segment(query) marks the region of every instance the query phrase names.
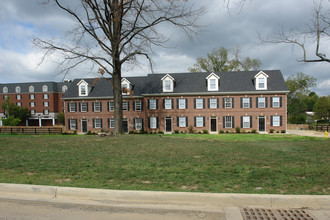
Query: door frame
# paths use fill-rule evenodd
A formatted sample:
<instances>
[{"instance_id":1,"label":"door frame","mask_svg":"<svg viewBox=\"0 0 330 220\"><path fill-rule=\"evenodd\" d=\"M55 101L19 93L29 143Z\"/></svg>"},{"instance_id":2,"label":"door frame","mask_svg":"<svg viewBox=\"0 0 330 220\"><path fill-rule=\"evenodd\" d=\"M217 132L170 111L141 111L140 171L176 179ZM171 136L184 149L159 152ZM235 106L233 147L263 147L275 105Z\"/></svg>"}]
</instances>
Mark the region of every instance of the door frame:
<instances>
[{"instance_id":1,"label":"door frame","mask_svg":"<svg viewBox=\"0 0 330 220\"><path fill-rule=\"evenodd\" d=\"M123 133L125 131L124 127L123 124L124 126L124 121L128 122L127 123L127 132L124 133L128 133L129 131L129 119L127 118L123 118L122 123L123 129Z\"/></svg>"},{"instance_id":2,"label":"door frame","mask_svg":"<svg viewBox=\"0 0 330 220\"><path fill-rule=\"evenodd\" d=\"M258 116L258 132L266 132L266 116ZM263 118L264 120L264 131L260 131L260 119Z\"/></svg>"},{"instance_id":3,"label":"door frame","mask_svg":"<svg viewBox=\"0 0 330 220\"><path fill-rule=\"evenodd\" d=\"M216 116L211 116L210 119L210 133L217 133L218 131L218 117ZM216 125L216 130L214 131L212 131L212 118L214 120L215 118L215 124L216 122L215 127Z\"/></svg>"},{"instance_id":4,"label":"door frame","mask_svg":"<svg viewBox=\"0 0 330 220\"><path fill-rule=\"evenodd\" d=\"M165 132L168 133L172 133L173 129L172 121L173 123L172 117L165 117ZM170 126L171 130L172 131L167 131L167 120L171 120L171 124L170 122L171 128Z\"/></svg>"},{"instance_id":5,"label":"door frame","mask_svg":"<svg viewBox=\"0 0 330 220\"><path fill-rule=\"evenodd\" d=\"M83 133L87 133L88 131L88 120L86 119L81 119L81 132ZM86 132L83 131L83 122L86 122Z\"/></svg>"}]
</instances>

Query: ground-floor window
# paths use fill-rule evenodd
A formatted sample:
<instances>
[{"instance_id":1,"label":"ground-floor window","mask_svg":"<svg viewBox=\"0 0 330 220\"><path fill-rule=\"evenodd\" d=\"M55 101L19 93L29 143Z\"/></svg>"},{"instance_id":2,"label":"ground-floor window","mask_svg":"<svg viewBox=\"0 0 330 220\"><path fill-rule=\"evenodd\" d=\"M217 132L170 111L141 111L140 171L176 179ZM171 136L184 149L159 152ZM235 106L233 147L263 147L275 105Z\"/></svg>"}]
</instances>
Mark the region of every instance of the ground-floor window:
<instances>
[{"instance_id":1,"label":"ground-floor window","mask_svg":"<svg viewBox=\"0 0 330 220\"><path fill-rule=\"evenodd\" d=\"M195 127L204 127L205 126L205 122L204 117L203 117L197 116L199 117L195 117Z\"/></svg>"},{"instance_id":2,"label":"ground-floor window","mask_svg":"<svg viewBox=\"0 0 330 220\"><path fill-rule=\"evenodd\" d=\"M98 118L97 119L93 119L93 128L102 128L102 119Z\"/></svg>"},{"instance_id":3,"label":"ground-floor window","mask_svg":"<svg viewBox=\"0 0 330 220\"><path fill-rule=\"evenodd\" d=\"M177 122L178 127L187 127L187 122L188 118L186 117L179 117L177 118L178 122L178 124Z\"/></svg>"},{"instance_id":4,"label":"ground-floor window","mask_svg":"<svg viewBox=\"0 0 330 220\"><path fill-rule=\"evenodd\" d=\"M115 126L115 119L113 118L109 118L108 121L108 128L114 128Z\"/></svg>"},{"instance_id":5,"label":"ground-floor window","mask_svg":"<svg viewBox=\"0 0 330 220\"><path fill-rule=\"evenodd\" d=\"M282 126L282 116L271 116L271 126Z\"/></svg>"},{"instance_id":6,"label":"ground-floor window","mask_svg":"<svg viewBox=\"0 0 330 220\"><path fill-rule=\"evenodd\" d=\"M70 130L76 130L77 128L77 119L69 119L68 122L69 122L69 126L68 126Z\"/></svg>"},{"instance_id":7,"label":"ground-floor window","mask_svg":"<svg viewBox=\"0 0 330 220\"><path fill-rule=\"evenodd\" d=\"M234 116L224 116L224 123L223 121L224 125L224 128L234 128Z\"/></svg>"},{"instance_id":8,"label":"ground-floor window","mask_svg":"<svg viewBox=\"0 0 330 220\"><path fill-rule=\"evenodd\" d=\"M149 128L152 129L156 129L157 127L157 117L149 117Z\"/></svg>"},{"instance_id":9,"label":"ground-floor window","mask_svg":"<svg viewBox=\"0 0 330 220\"><path fill-rule=\"evenodd\" d=\"M251 128L252 126L251 127L252 117L250 116L242 116L241 119L241 127L244 128Z\"/></svg>"},{"instance_id":10,"label":"ground-floor window","mask_svg":"<svg viewBox=\"0 0 330 220\"><path fill-rule=\"evenodd\" d=\"M134 129L138 130L142 130L143 126L143 125L142 121L143 122L142 118L135 118L134 121Z\"/></svg>"}]
</instances>

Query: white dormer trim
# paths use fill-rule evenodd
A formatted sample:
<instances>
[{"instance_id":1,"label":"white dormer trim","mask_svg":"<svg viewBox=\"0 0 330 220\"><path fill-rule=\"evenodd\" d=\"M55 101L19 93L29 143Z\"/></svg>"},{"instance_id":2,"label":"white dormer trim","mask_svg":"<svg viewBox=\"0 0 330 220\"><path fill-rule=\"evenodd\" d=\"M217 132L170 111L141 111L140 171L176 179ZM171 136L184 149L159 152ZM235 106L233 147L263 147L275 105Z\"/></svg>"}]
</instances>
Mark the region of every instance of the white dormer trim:
<instances>
[{"instance_id":1,"label":"white dormer trim","mask_svg":"<svg viewBox=\"0 0 330 220\"><path fill-rule=\"evenodd\" d=\"M91 87L86 81L82 79L82 80L79 81L77 85L78 86L79 96L88 96L91 89Z\"/></svg>"},{"instance_id":2,"label":"white dormer trim","mask_svg":"<svg viewBox=\"0 0 330 220\"><path fill-rule=\"evenodd\" d=\"M174 90L174 81L175 81L173 77L168 74L167 74L160 80L162 80L163 92L173 92Z\"/></svg>"},{"instance_id":3,"label":"white dormer trim","mask_svg":"<svg viewBox=\"0 0 330 220\"><path fill-rule=\"evenodd\" d=\"M121 81L121 88L123 89L125 87L130 90L131 88L131 82L125 78L124 77ZM128 95L129 94L128 90L127 92L122 91L123 96L124 95Z\"/></svg>"},{"instance_id":4,"label":"white dormer trim","mask_svg":"<svg viewBox=\"0 0 330 220\"><path fill-rule=\"evenodd\" d=\"M219 81L220 77L214 73L212 72L211 74L206 77L207 83L208 91L218 91L219 89Z\"/></svg>"},{"instance_id":5,"label":"white dormer trim","mask_svg":"<svg viewBox=\"0 0 330 220\"><path fill-rule=\"evenodd\" d=\"M262 71L261 71L255 75L253 79L254 79L255 86L256 90L267 90L268 84L267 80L269 77L269 75L268 75Z\"/></svg>"}]
</instances>

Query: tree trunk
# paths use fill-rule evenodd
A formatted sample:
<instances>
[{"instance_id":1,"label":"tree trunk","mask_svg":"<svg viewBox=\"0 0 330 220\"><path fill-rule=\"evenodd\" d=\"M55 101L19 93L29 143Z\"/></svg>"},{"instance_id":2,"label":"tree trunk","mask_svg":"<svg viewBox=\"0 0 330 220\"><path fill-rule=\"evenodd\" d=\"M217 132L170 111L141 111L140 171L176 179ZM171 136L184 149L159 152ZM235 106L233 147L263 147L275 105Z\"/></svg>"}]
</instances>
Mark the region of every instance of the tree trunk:
<instances>
[{"instance_id":1,"label":"tree trunk","mask_svg":"<svg viewBox=\"0 0 330 220\"><path fill-rule=\"evenodd\" d=\"M114 133L115 135L120 134L123 132L122 125L123 118L122 107L122 98L121 79L121 67L119 63L119 62L114 65L114 71L112 79L113 79L112 86L113 86L114 104L114 108L115 124Z\"/></svg>"}]
</instances>

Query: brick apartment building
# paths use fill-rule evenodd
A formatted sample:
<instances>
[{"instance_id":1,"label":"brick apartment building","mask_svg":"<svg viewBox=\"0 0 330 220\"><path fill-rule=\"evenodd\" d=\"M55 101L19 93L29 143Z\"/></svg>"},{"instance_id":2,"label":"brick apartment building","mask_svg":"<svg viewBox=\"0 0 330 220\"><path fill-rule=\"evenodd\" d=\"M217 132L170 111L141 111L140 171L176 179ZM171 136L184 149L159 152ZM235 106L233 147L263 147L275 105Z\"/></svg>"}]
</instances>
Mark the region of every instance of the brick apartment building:
<instances>
[{"instance_id":1,"label":"brick apartment building","mask_svg":"<svg viewBox=\"0 0 330 220\"><path fill-rule=\"evenodd\" d=\"M29 83L14 83L0 84L0 118L6 117L4 111L1 107L1 104L8 98L14 103L19 106L26 107L31 111L31 117L25 122L21 122L21 125L32 126L51 126L57 124L57 115L61 112L63 112L63 108L64 104L62 98L63 93L69 88L70 82L33 82ZM0 124L1 126L1 119Z\"/></svg>"},{"instance_id":2,"label":"brick apartment building","mask_svg":"<svg viewBox=\"0 0 330 220\"><path fill-rule=\"evenodd\" d=\"M270 71L253 71L206 73L188 73L154 74L138 77L127 77L122 79L122 87L131 90L133 94L123 93L123 125L125 131L136 130L172 132L176 130L186 132L191 125L195 131L207 130L211 133L217 133L221 130L226 131L231 131L238 127L246 131L269 132L272 128L276 131L287 130L287 93L289 92L282 75L278 69ZM79 133L85 133L89 131L112 131L114 127L114 113L112 84L110 77L101 79L77 79L72 82L63 96L65 106L66 126L68 130L75 130Z\"/></svg>"}]
</instances>

